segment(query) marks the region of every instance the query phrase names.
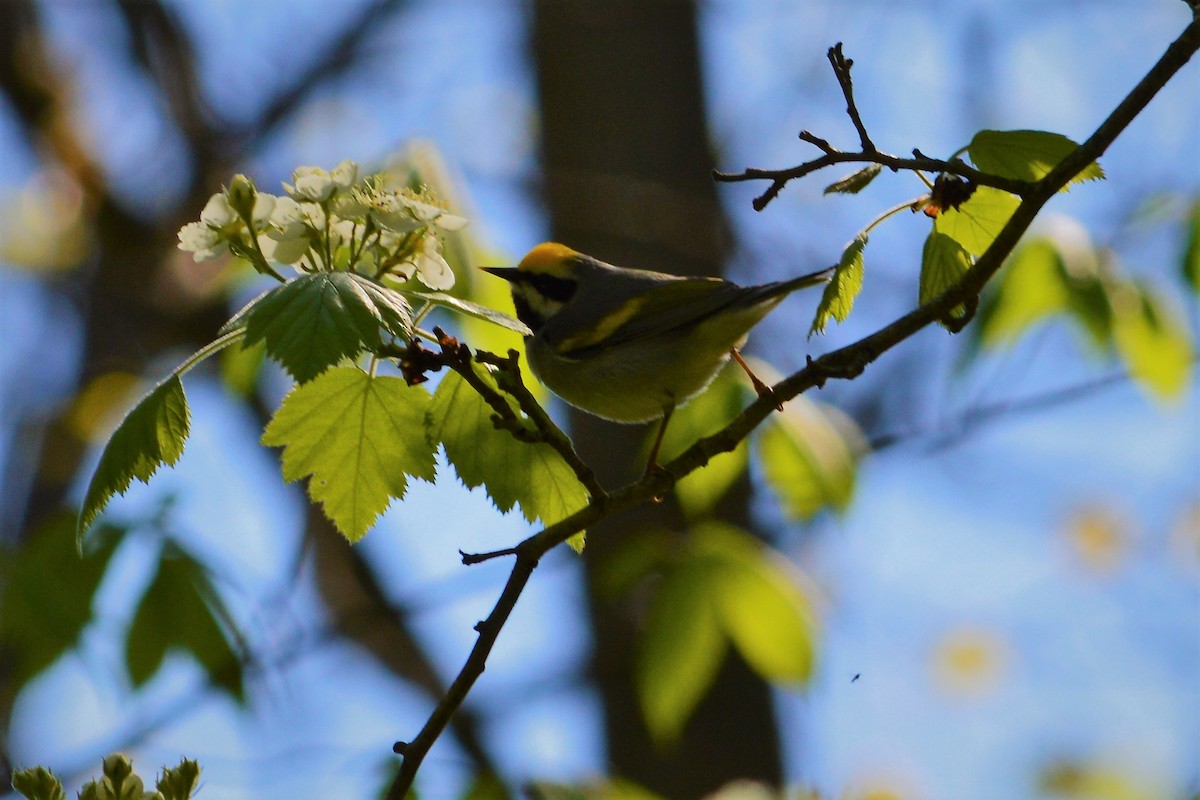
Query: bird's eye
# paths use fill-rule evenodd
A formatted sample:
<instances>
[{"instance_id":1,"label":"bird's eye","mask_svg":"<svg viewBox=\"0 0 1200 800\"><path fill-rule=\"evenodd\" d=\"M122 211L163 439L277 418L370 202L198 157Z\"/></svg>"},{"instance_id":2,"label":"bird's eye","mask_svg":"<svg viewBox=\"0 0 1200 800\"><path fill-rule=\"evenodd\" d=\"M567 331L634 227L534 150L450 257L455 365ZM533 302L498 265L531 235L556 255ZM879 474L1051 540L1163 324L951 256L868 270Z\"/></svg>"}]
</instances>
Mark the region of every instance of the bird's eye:
<instances>
[{"instance_id":1,"label":"bird's eye","mask_svg":"<svg viewBox=\"0 0 1200 800\"><path fill-rule=\"evenodd\" d=\"M578 282L572 279L554 276L542 273L538 273L524 276L524 280L539 294L545 298L560 303L565 303L571 299L577 288Z\"/></svg>"}]
</instances>

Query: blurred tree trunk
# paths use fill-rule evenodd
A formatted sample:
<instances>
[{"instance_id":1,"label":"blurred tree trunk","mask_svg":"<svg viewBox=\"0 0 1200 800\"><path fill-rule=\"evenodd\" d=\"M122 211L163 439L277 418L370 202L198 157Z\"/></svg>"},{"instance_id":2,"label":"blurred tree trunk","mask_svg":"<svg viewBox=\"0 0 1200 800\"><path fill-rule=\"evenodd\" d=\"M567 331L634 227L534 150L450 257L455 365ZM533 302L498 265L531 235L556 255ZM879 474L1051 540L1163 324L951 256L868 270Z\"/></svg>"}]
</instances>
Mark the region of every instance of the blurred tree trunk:
<instances>
[{"instance_id":1,"label":"blurred tree trunk","mask_svg":"<svg viewBox=\"0 0 1200 800\"><path fill-rule=\"evenodd\" d=\"M727 245L726 228L709 173L714 166L707 140L695 7L690 3L637 0L542 0L536 4L533 47L539 82L546 198L555 239L613 263L685 274L718 274ZM594 672L603 701L611 771L671 798L700 797L735 778L755 778L778 785L782 773L769 688L735 656L729 659L712 690L689 723L678 746L662 752L650 741L637 703L632 670L635 627L630 610L590 592L595 641ZM573 436L583 455L609 485L638 476L644 428L625 428L577 413L571 419ZM597 569L630 537L650 527L682 527L679 511L666 502L639 515L636 526L627 518L591 531L585 562L592 586ZM747 493L744 485L730 512L737 521L745 522Z\"/></svg>"}]
</instances>

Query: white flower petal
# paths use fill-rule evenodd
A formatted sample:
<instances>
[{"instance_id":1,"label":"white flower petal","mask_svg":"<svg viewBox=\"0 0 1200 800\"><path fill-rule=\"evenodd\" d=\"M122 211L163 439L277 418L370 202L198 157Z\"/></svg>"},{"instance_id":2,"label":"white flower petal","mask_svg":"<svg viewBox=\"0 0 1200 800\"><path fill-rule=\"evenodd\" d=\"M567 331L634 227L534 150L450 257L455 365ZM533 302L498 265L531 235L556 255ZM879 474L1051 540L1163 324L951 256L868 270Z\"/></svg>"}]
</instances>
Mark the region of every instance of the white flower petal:
<instances>
[{"instance_id":1,"label":"white flower petal","mask_svg":"<svg viewBox=\"0 0 1200 800\"><path fill-rule=\"evenodd\" d=\"M435 223L437 226L447 231L458 231L467 225L469 221L467 218L454 214L444 213L436 218Z\"/></svg>"},{"instance_id":2,"label":"white flower petal","mask_svg":"<svg viewBox=\"0 0 1200 800\"><path fill-rule=\"evenodd\" d=\"M226 196L222 193L218 193L211 196L201 213L200 219L206 225L212 228L220 228L233 222L236 218L236 214L229 204Z\"/></svg>"},{"instance_id":3,"label":"white flower petal","mask_svg":"<svg viewBox=\"0 0 1200 800\"><path fill-rule=\"evenodd\" d=\"M455 284L455 276L449 265L441 254L440 245L435 237L430 236L425 241L422 252L416 259L417 278L428 287L437 290L448 290Z\"/></svg>"},{"instance_id":4,"label":"white flower petal","mask_svg":"<svg viewBox=\"0 0 1200 800\"><path fill-rule=\"evenodd\" d=\"M358 174L358 167L357 163L348 159L342 161L331 171L330 176L333 182L339 187L343 189L349 188L356 182Z\"/></svg>"},{"instance_id":5,"label":"white flower petal","mask_svg":"<svg viewBox=\"0 0 1200 800\"><path fill-rule=\"evenodd\" d=\"M277 202L276 196L266 193L258 193L255 198L255 202L252 212L252 222L255 230L260 230L268 224L271 218Z\"/></svg>"}]
</instances>

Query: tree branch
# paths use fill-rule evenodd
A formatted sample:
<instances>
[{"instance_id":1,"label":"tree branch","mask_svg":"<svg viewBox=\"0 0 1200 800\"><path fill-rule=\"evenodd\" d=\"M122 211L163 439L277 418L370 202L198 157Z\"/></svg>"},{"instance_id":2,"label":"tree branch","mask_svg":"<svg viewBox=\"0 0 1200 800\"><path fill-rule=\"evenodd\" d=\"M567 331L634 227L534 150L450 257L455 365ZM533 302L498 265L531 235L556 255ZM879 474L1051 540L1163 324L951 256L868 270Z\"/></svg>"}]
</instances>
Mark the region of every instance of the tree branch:
<instances>
[{"instance_id":1,"label":"tree branch","mask_svg":"<svg viewBox=\"0 0 1200 800\"><path fill-rule=\"evenodd\" d=\"M649 473L640 480L606 496L594 498L588 506L520 542L515 548L495 554L514 554L516 563L491 614L476 626L479 636L462 669L414 741L397 743L394 750L404 756L401 768L387 795L388 800L404 800L421 763L482 672L501 628L506 622L538 562L547 551L595 522L660 497L678 480L707 463L714 456L732 450L775 410L775 406L831 379L854 379L875 359L964 303L972 301L997 271L1046 202L1068 183L1082 168L1098 158L1200 46L1200 21L1194 20L1119 105L1084 143L1026 192L1021 203L986 252L957 284L936 298L859 341L808 362L804 368L773 386L770 394L756 400L722 430L695 443L661 470Z\"/></svg>"}]
</instances>

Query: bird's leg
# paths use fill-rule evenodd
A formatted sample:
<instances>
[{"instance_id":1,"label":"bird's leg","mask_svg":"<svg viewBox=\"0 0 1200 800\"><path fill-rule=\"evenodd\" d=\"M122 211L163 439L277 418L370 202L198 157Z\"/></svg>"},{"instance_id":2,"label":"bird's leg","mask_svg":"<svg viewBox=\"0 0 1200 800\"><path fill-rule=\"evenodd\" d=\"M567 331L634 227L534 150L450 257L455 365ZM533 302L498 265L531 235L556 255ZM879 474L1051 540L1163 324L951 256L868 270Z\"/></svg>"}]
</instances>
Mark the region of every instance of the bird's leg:
<instances>
[{"instance_id":1,"label":"bird's leg","mask_svg":"<svg viewBox=\"0 0 1200 800\"><path fill-rule=\"evenodd\" d=\"M668 423L673 413L675 407L673 403L664 406L664 413L649 455L644 475L648 475L663 468L658 465L658 457Z\"/></svg>"},{"instance_id":2,"label":"bird's leg","mask_svg":"<svg viewBox=\"0 0 1200 800\"><path fill-rule=\"evenodd\" d=\"M773 393L770 387L755 375L736 348L729 350L732 357L747 374L757 394L761 397L771 397ZM777 410L783 411L783 407L781 403L776 405Z\"/></svg>"}]
</instances>

